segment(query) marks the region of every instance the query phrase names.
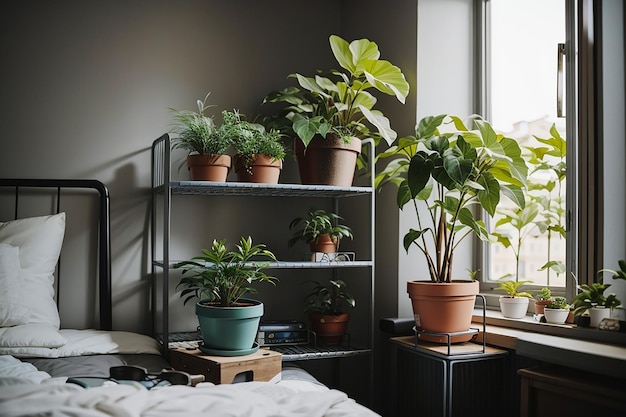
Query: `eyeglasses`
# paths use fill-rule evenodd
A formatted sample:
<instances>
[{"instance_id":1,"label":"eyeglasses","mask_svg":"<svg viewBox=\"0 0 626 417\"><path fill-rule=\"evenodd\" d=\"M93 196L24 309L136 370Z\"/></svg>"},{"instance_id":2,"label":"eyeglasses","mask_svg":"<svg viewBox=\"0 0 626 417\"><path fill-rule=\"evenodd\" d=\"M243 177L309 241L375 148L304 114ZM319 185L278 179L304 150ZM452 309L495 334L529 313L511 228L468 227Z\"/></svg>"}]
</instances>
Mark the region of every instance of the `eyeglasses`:
<instances>
[{"instance_id":1,"label":"eyeglasses","mask_svg":"<svg viewBox=\"0 0 626 417\"><path fill-rule=\"evenodd\" d=\"M156 387L172 385L192 385L192 379L191 375L183 371L169 370L163 370L158 374L149 374L146 368L130 365L124 365L120 366L115 366L110 368L110 379L118 381L135 381L140 383L149 389Z\"/></svg>"}]
</instances>

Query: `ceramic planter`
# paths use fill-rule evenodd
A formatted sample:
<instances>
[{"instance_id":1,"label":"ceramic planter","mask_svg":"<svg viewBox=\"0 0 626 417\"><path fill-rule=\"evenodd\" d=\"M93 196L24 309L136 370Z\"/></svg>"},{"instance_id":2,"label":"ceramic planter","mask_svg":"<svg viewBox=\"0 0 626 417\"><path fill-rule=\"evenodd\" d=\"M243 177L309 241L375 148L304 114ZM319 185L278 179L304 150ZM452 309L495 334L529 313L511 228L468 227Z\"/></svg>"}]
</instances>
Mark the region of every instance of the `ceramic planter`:
<instances>
[{"instance_id":1,"label":"ceramic planter","mask_svg":"<svg viewBox=\"0 0 626 417\"><path fill-rule=\"evenodd\" d=\"M199 155L196 154L187 156L187 164L190 175L192 181L202 181L225 182L231 166L231 157L228 155Z\"/></svg>"},{"instance_id":2,"label":"ceramic planter","mask_svg":"<svg viewBox=\"0 0 626 417\"><path fill-rule=\"evenodd\" d=\"M544 317L548 323L557 324L563 324L567 320L570 310L568 309L554 309L546 307L544 310Z\"/></svg>"},{"instance_id":3,"label":"ceramic planter","mask_svg":"<svg viewBox=\"0 0 626 417\"><path fill-rule=\"evenodd\" d=\"M336 315L326 315L318 313L312 313L308 316L311 323L312 330L316 333L316 337L329 344L340 344L344 336L347 332L347 328L349 319L349 313L344 313Z\"/></svg>"},{"instance_id":4,"label":"ceramic planter","mask_svg":"<svg viewBox=\"0 0 626 417\"><path fill-rule=\"evenodd\" d=\"M611 309L602 306L597 306L589 309L590 323L590 327L598 328L600 323L604 318L610 318Z\"/></svg>"},{"instance_id":5,"label":"ceramic planter","mask_svg":"<svg viewBox=\"0 0 626 417\"><path fill-rule=\"evenodd\" d=\"M411 300L415 320L416 328L423 331L435 333L451 333L468 331L471 325L475 302L475 298L479 291L479 281L457 281L449 283L434 283L430 281L408 281L407 286L407 291ZM444 336L437 336L420 334L421 339L438 343L446 343L448 339ZM471 340L472 334L467 335L455 336L450 340L455 343Z\"/></svg>"},{"instance_id":6,"label":"ceramic planter","mask_svg":"<svg viewBox=\"0 0 626 417\"><path fill-rule=\"evenodd\" d=\"M319 135L315 135L305 150L302 140L296 137L294 141L294 149L298 163L301 183L307 185L328 185L348 187L352 185L357 157L361 151L361 140L353 137L350 144L346 144L342 139L332 134L328 134L326 139Z\"/></svg>"},{"instance_id":7,"label":"ceramic planter","mask_svg":"<svg viewBox=\"0 0 626 417\"><path fill-rule=\"evenodd\" d=\"M282 167L282 161L263 154L259 154L257 155L253 155L249 163L248 169L246 169L243 159L238 155L234 155L234 165L237 178L239 182L265 183L270 184L278 184L280 174Z\"/></svg>"},{"instance_id":8,"label":"ceramic planter","mask_svg":"<svg viewBox=\"0 0 626 417\"><path fill-rule=\"evenodd\" d=\"M249 354L254 350L260 319L265 311L262 303L255 300L241 299L241 306L227 307L206 304L207 300L201 300L196 305L196 313L198 317L204 348L217 355L223 352L223 356L236 356Z\"/></svg>"},{"instance_id":9,"label":"ceramic planter","mask_svg":"<svg viewBox=\"0 0 626 417\"><path fill-rule=\"evenodd\" d=\"M515 297L501 296L499 299L501 311L503 316L507 318L519 319L524 318L528 310L529 300L527 297Z\"/></svg>"}]
</instances>

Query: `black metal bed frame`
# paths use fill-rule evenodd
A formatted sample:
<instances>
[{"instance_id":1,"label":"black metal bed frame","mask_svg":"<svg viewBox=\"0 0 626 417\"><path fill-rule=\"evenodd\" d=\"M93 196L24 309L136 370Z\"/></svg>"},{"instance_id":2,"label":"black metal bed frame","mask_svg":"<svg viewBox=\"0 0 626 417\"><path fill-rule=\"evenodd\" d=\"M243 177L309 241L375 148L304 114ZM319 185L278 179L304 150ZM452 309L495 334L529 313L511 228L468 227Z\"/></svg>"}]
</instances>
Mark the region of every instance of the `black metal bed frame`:
<instances>
[{"instance_id":1,"label":"black metal bed frame","mask_svg":"<svg viewBox=\"0 0 626 417\"><path fill-rule=\"evenodd\" d=\"M19 198L21 189L48 189L57 188L56 213L60 213L61 189L73 189L94 190L99 193L99 210L98 263L98 293L100 330L112 330L112 308L111 285L110 208L110 200L108 188L101 181L86 179L0 179L0 187L14 188L15 203L14 218L17 219L19 215ZM57 286L60 281L59 273L57 271Z\"/></svg>"}]
</instances>

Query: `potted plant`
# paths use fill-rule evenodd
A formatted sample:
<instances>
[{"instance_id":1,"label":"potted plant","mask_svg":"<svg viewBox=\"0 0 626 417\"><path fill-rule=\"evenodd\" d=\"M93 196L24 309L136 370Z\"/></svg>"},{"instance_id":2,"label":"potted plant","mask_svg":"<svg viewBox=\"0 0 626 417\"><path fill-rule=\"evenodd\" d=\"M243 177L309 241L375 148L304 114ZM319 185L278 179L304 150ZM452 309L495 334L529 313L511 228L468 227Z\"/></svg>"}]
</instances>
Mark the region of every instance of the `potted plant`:
<instances>
[{"instance_id":1,"label":"potted plant","mask_svg":"<svg viewBox=\"0 0 626 417\"><path fill-rule=\"evenodd\" d=\"M276 260L275 255L262 244L253 244L251 237L242 237L234 250L227 250L226 240L214 240L210 249L202 249L202 255L175 264L174 268L181 268L183 275L177 287L183 288L180 295L184 298L184 304L197 298L196 309L203 341L200 349L209 354L227 356L236 356L252 353L259 348L255 343L259 323L264 310L262 303L256 300L242 298L247 294L253 294L257 291L249 285L255 282L267 282L275 285L276 278L266 274L261 270L268 266L268 262Z\"/></svg>"},{"instance_id":2,"label":"potted plant","mask_svg":"<svg viewBox=\"0 0 626 417\"><path fill-rule=\"evenodd\" d=\"M544 309L544 317L548 323L558 324L562 324L566 321L570 311L570 306L565 297L559 296L555 296L550 302Z\"/></svg>"},{"instance_id":3,"label":"potted plant","mask_svg":"<svg viewBox=\"0 0 626 417\"><path fill-rule=\"evenodd\" d=\"M277 184L286 152L282 141L280 132L276 130L266 130L263 125L246 121L243 116L236 111L222 111L223 123L220 129L222 136L229 140L235 152L234 159L234 166L239 182L272 183Z\"/></svg>"},{"instance_id":4,"label":"potted plant","mask_svg":"<svg viewBox=\"0 0 626 417\"><path fill-rule=\"evenodd\" d=\"M533 297L530 293L519 290L522 286L531 281L501 281L496 289L504 291L507 294L499 298L502 315L508 318L518 319L523 318L526 314L529 302L529 299Z\"/></svg>"},{"instance_id":5,"label":"potted plant","mask_svg":"<svg viewBox=\"0 0 626 417\"><path fill-rule=\"evenodd\" d=\"M590 284L582 284L577 286L579 291L572 301L575 316L579 319L579 325L581 322L580 318L584 315L588 313L589 317L589 325L592 327L598 327L603 318L607 318L611 316L611 311L616 308L622 308L621 302L613 292L607 295L603 294L612 284L603 284L602 272L610 272L613 279L622 279L626 280L626 261L620 259L618 263L620 270L604 269L598 270L598 281Z\"/></svg>"},{"instance_id":6,"label":"potted plant","mask_svg":"<svg viewBox=\"0 0 626 417\"><path fill-rule=\"evenodd\" d=\"M269 94L263 101L285 104L284 111L278 118L278 124L287 133L294 135L294 148L298 161L302 184L317 184L351 186L357 158L361 151L361 139L373 138L376 143L383 138L390 145L398 135L391 129L389 119L374 107L377 100L370 90L396 97L403 104L409 91L409 85L400 69L389 62L381 59L377 44L367 39L358 39L349 43L339 36L331 35L329 39L331 49L341 70L320 71L312 78L296 73L289 76L297 79L298 84Z\"/></svg>"},{"instance_id":7,"label":"potted plant","mask_svg":"<svg viewBox=\"0 0 626 417\"><path fill-rule=\"evenodd\" d=\"M535 314L544 314L544 310L546 305L551 304L552 300L551 290L547 287L543 287L540 291L535 294L534 297Z\"/></svg>"},{"instance_id":8,"label":"potted plant","mask_svg":"<svg viewBox=\"0 0 626 417\"><path fill-rule=\"evenodd\" d=\"M288 242L288 246L290 247L300 240L308 244L312 253L320 252L325 253L336 253L338 249L341 239L346 238L353 239L353 234L351 228L343 224L338 223L344 219L335 213L320 209L318 210L310 211L307 217L297 217L292 220L289 226L289 230L294 230L291 238Z\"/></svg>"},{"instance_id":9,"label":"potted plant","mask_svg":"<svg viewBox=\"0 0 626 417\"><path fill-rule=\"evenodd\" d=\"M309 319L313 330L318 338L330 344L340 344L347 331L347 327L349 319L349 313L345 312L346 307L355 308L355 300L353 296L346 292L346 285L344 281L340 280L330 280L328 285L324 285L316 281L312 290L305 298L305 312L309 313Z\"/></svg>"},{"instance_id":10,"label":"potted plant","mask_svg":"<svg viewBox=\"0 0 626 417\"><path fill-rule=\"evenodd\" d=\"M212 117L204 114L209 107L206 102L210 93L208 93L203 100L197 100L198 111L178 110L170 108L175 125L170 133L176 135L173 139L173 148L188 151L187 164L192 180L200 180L225 182L231 165L231 157L226 153L230 146L230 141L221 134Z\"/></svg>"},{"instance_id":11,"label":"potted plant","mask_svg":"<svg viewBox=\"0 0 626 417\"><path fill-rule=\"evenodd\" d=\"M397 203L401 209L410 204L415 209L417 229L410 227L403 240L405 250L415 247L426 259L430 279L408 281L407 286L416 319L416 328L435 333L463 332L470 328L476 295L479 289L478 281L460 279L452 277L452 265L455 250L461 241L472 234L483 240L489 238L484 222L474 216L474 206L483 209L489 216L493 216L503 193L519 207L524 207L523 191L528 173L519 145L515 140L496 133L488 122L478 118L473 121L474 130L468 129L459 117L444 115L424 117L416 126L415 135L398 139L396 144L377 158L394 157L376 177L376 188L390 182L398 186ZM448 323L449 319L459 317L458 321ZM468 340L471 336L455 340ZM451 309L449 301L454 301Z\"/></svg>"}]
</instances>

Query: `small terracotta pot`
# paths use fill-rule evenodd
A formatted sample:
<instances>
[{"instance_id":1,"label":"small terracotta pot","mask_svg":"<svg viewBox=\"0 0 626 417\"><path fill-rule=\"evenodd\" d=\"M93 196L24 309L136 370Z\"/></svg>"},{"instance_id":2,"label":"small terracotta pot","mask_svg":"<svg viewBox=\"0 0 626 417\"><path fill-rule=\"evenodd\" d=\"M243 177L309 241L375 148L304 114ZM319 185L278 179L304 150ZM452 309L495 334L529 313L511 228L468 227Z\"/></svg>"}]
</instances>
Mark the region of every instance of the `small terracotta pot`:
<instances>
[{"instance_id":1,"label":"small terracotta pot","mask_svg":"<svg viewBox=\"0 0 626 417\"><path fill-rule=\"evenodd\" d=\"M235 170L239 182L265 183L270 184L277 184L279 180L280 172L282 168L282 161L263 154L252 155L248 168L246 168L243 158L238 155L234 155L234 162Z\"/></svg>"},{"instance_id":2,"label":"small terracotta pot","mask_svg":"<svg viewBox=\"0 0 626 417\"><path fill-rule=\"evenodd\" d=\"M544 312L545 306L549 305L551 302L551 300L535 300L534 303L534 308L535 314L544 314Z\"/></svg>"},{"instance_id":3,"label":"small terracotta pot","mask_svg":"<svg viewBox=\"0 0 626 417\"><path fill-rule=\"evenodd\" d=\"M214 154L204 155L199 155L195 154L187 156L187 164L192 182L193 181L202 181L225 182L231 166L231 157L228 155L218 155Z\"/></svg>"},{"instance_id":4,"label":"small terracotta pot","mask_svg":"<svg viewBox=\"0 0 626 417\"><path fill-rule=\"evenodd\" d=\"M314 252L331 253L336 253L337 251L338 242L337 238L334 238L327 234L323 234L325 235L320 235L317 239L309 242L311 252L316 253Z\"/></svg>"},{"instance_id":5,"label":"small terracotta pot","mask_svg":"<svg viewBox=\"0 0 626 417\"><path fill-rule=\"evenodd\" d=\"M348 322L350 317L348 313L344 313L336 315L325 315L318 313L312 313L308 316L311 323L312 330L316 333L316 337L329 344L340 344L347 331Z\"/></svg>"}]
</instances>

